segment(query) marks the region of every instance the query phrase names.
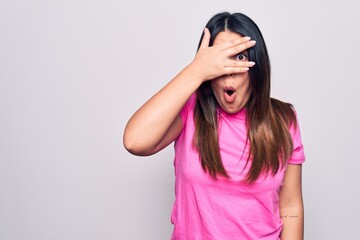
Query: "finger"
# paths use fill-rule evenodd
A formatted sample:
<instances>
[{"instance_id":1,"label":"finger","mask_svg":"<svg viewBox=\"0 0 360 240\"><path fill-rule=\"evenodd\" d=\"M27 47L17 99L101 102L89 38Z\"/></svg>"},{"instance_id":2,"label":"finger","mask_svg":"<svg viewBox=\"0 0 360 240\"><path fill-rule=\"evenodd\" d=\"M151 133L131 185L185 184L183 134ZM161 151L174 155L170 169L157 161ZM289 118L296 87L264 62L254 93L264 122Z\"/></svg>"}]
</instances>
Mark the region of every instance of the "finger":
<instances>
[{"instance_id":1,"label":"finger","mask_svg":"<svg viewBox=\"0 0 360 240\"><path fill-rule=\"evenodd\" d=\"M230 60L230 58L224 66L226 68L243 68L245 67L249 68L254 66L255 64L255 62L251 61L242 61Z\"/></svg>"},{"instance_id":2,"label":"finger","mask_svg":"<svg viewBox=\"0 0 360 240\"><path fill-rule=\"evenodd\" d=\"M255 40L251 40L251 41L244 42L240 44L236 45L233 45L233 46L225 50L227 55L230 56L234 56L234 55L242 52L252 47L256 44L256 42Z\"/></svg>"},{"instance_id":3,"label":"finger","mask_svg":"<svg viewBox=\"0 0 360 240\"><path fill-rule=\"evenodd\" d=\"M251 40L251 38L247 36L243 37L240 37L233 40L227 42L223 44L222 50L223 50L234 47L235 46L245 43Z\"/></svg>"},{"instance_id":4,"label":"finger","mask_svg":"<svg viewBox=\"0 0 360 240\"><path fill-rule=\"evenodd\" d=\"M229 61L227 65L228 66L224 66L224 74L230 74L243 73L249 71L249 69L255 65L255 62L250 61L248 62L230 61Z\"/></svg>"},{"instance_id":5,"label":"finger","mask_svg":"<svg viewBox=\"0 0 360 240\"><path fill-rule=\"evenodd\" d=\"M210 32L206 27L204 30L203 37L201 42L200 49L207 48L209 46L210 40L211 34L210 36Z\"/></svg>"},{"instance_id":6,"label":"finger","mask_svg":"<svg viewBox=\"0 0 360 240\"><path fill-rule=\"evenodd\" d=\"M226 69L225 67L224 74L225 75L232 74L243 73L249 71L250 68L248 67L227 67Z\"/></svg>"}]
</instances>

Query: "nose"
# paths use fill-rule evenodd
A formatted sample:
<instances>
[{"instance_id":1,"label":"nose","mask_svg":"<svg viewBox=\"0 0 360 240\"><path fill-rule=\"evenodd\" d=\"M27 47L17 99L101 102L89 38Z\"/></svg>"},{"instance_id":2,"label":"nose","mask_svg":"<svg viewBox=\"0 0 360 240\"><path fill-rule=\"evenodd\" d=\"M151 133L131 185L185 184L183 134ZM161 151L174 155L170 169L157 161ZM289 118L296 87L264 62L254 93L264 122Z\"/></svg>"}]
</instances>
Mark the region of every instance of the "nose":
<instances>
[{"instance_id":1,"label":"nose","mask_svg":"<svg viewBox=\"0 0 360 240\"><path fill-rule=\"evenodd\" d=\"M233 74L227 74L226 73L225 78L232 78L233 76Z\"/></svg>"}]
</instances>

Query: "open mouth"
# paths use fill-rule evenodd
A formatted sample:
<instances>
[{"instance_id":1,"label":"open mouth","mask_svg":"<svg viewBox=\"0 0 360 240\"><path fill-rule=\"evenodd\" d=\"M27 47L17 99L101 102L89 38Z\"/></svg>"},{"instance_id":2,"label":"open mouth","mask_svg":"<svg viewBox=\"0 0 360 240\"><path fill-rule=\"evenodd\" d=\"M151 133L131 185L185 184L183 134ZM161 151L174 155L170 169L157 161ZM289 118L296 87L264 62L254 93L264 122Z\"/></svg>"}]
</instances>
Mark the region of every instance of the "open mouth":
<instances>
[{"instance_id":1,"label":"open mouth","mask_svg":"<svg viewBox=\"0 0 360 240\"><path fill-rule=\"evenodd\" d=\"M235 92L235 88L231 86L226 86L224 89L224 93L228 95L228 96L232 96Z\"/></svg>"},{"instance_id":2,"label":"open mouth","mask_svg":"<svg viewBox=\"0 0 360 240\"><path fill-rule=\"evenodd\" d=\"M229 86L224 88L224 100L228 103L233 103L235 101L236 95L236 91L234 87Z\"/></svg>"},{"instance_id":3,"label":"open mouth","mask_svg":"<svg viewBox=\"0 0 360 240\"><path fill-rule=\"evenodd\" d=\"M227 95L228 94L230 96L234 94L236 92L233 90L227 90L225 91Z\"/></svg>"}]
</instances>

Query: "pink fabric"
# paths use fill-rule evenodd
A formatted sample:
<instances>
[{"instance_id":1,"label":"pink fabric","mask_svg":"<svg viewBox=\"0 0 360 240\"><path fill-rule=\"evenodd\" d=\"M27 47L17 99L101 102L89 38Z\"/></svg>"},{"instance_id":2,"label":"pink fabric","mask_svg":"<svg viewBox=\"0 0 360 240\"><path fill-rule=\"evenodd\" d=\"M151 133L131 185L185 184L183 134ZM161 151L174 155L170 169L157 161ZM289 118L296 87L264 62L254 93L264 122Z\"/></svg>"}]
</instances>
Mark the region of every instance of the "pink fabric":
<instances>
[{"instance_id":1,"label":"pink fabric","mask_svg":"<svg viewBox=\"0 0 360 240\"><path fill-rule=\"evenodd\" d=\"M272 240L278 239L282 228L282 222L279 215L279 191L284 176L285 168L280 169L276 175L261 175L257 181L250 185L242 181L251 164L245 165L250 146L246 146L245 109L236 114L228 114L220 110L219 133L220 150L223 163L231 179L220 177L215 181L202 169L197 150L192 145L194 129L193 112L195 101L194 94L181 111L181 116L183 123L183 131L175 142L175 158L174 162L176 179L175 186L175 192L176 196L171 217L174 228L171 239L176 240L190 239L199 240L230 240L234 239L251 240L267 239ZM294 151L289 163L294 164L302 164L305 159L299 128L291 130L294 144Z\"/></svg>"}]
</instances>

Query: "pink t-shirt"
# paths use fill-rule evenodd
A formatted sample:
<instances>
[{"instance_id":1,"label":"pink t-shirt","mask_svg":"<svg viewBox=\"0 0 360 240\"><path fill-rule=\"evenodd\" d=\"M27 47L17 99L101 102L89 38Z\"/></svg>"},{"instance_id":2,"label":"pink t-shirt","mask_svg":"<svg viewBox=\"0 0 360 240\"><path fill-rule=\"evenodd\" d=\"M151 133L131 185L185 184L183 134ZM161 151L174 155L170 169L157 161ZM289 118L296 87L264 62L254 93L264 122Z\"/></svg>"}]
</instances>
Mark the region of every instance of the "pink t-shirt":
<instances>
[{"instance_id":1,"label":"pink t-shirt","mask_svg":"<svg viewBox=\"0 0 360 240\"><path fill-rule=\"evenodd\" d=\"M230 179L219 176L216 181L202 169L198 153L192 144L194 131L193 111L195 104L195 94L188 101L180 113L183 124L183 130L175 142L175 158L174 162L176 179L175 186L176 197L171 216L171 221L175 225L171 239L176 240L231 240L235 239L250 240L266 239L271 240L278 240L283 225L279 213L279 191L284 176L285 168L280 168L276 175L262 175L252 184L247 184L243 180L250 167L250 163L246 166L249 148L249 144L246 145L246 130L245 123L246 111L242 110L235 114L229 114L219 109L219 142L222 161ZM293 154L287 163L294 164L302 164L305 159L299 128L291 128L294 147Z\"/></svg>"}]
</instances>

